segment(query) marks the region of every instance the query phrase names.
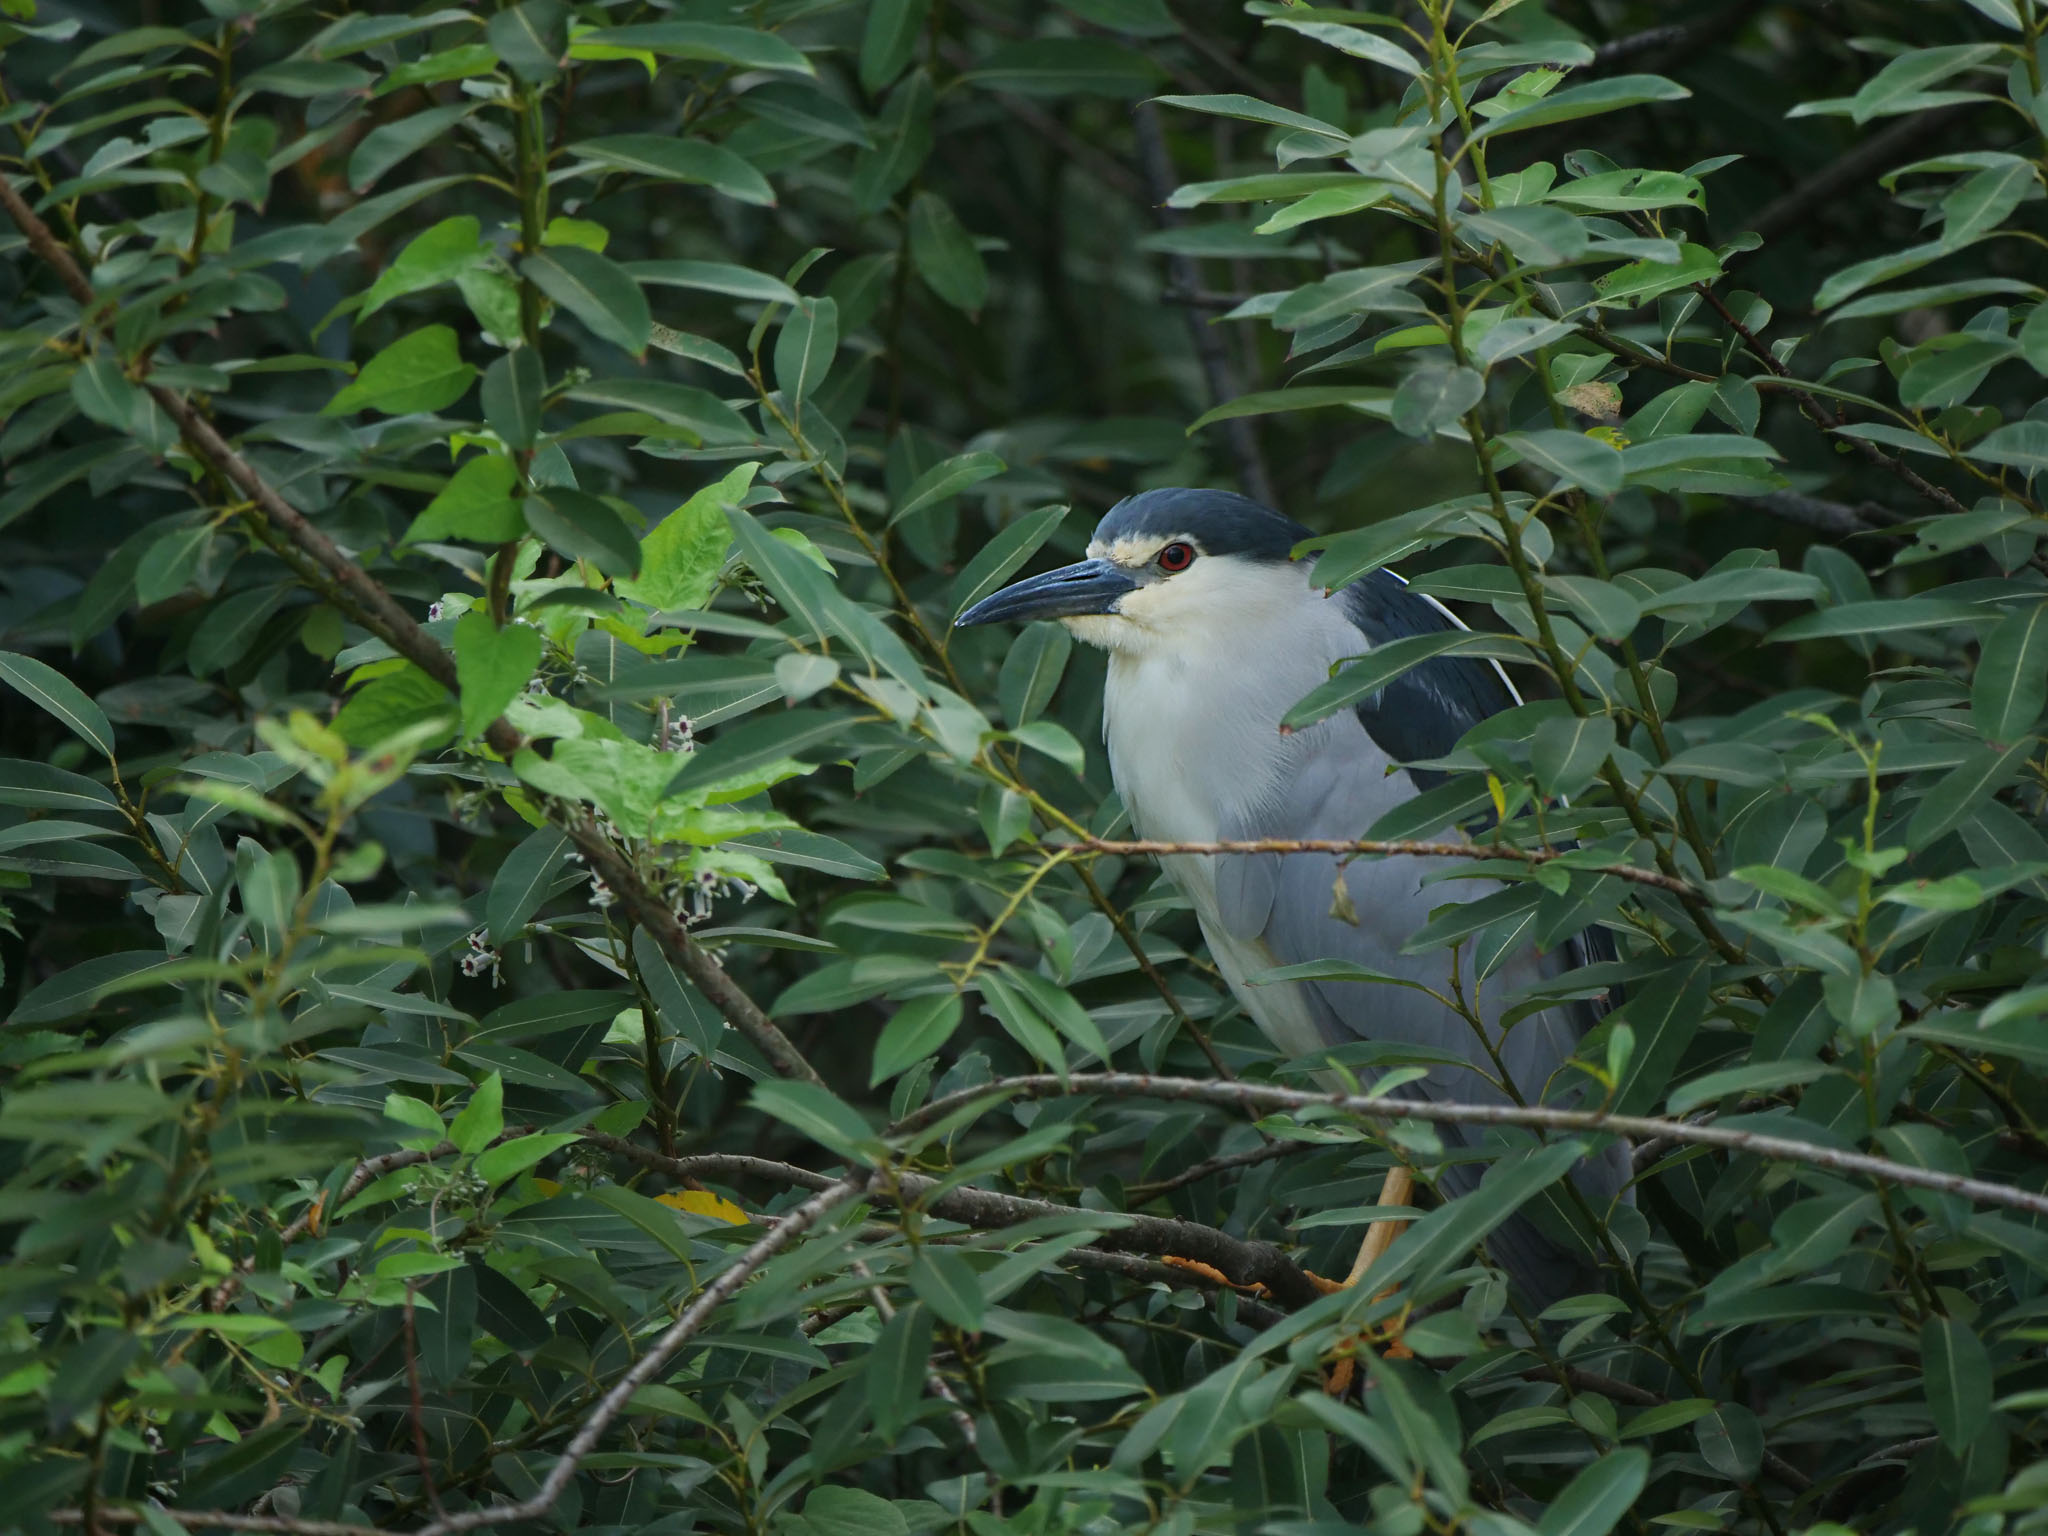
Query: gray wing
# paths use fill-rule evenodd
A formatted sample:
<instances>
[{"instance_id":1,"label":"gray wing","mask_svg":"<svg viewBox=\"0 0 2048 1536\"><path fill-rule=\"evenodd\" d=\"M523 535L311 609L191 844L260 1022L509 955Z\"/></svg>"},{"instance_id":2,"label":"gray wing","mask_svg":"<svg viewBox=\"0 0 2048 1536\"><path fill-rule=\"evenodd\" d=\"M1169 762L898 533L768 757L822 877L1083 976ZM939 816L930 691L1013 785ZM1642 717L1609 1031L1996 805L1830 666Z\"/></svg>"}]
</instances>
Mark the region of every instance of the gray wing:
<instances>
[{"instance_id":1,"label":"gray wing","mask_svg":"<svg viewBox=\"0 0 2048 1536\"><path fill-rule=\"evenodd\" d=\"M1349 982L1292 983L1322 1042L1332 1046L1365 1039L1459 1056L1464 1067L1436 1066L1401 1092L1443 1101L1508 1103L1500 1084L1503 1066L1524 1102L1561 1101L1576 1087L1559 1070L1604 1009L1578 1001L1530 1015L1503 1029L1501 1016L1520 992L1613 952L1606 935L1594 929L1545 955L1528 946L1510 954L1475 992L1486 1036L1419 986L1449 995L1452 969L1448 951L1406 955L1402 945L1445 903L1478 901L1501 888L1489 879L1433 880L1459 861L1404 856L1351 864L1342 874L1357 926L1332 915L1339 861L1328 855L1265 855L1219 859L1216 871L1217 916L1235 939L1256 942L1279 966L1323 959L1345 960L1414 986ZM1471 725L1515 700L1502 679L1485 663L1457 659L1419 668L1350 715L1327 721L1286 794L1252 812L1228 836L1350 839L1423 787L1398 762L1445 754ZM1500 1229L1489 1246L1531 1299L1542 1304L1584 1288L1591 1280L1585 1261L1519 1218ZM1374 595L1368 641L1450 627L1453 621L1397 586L1392 604L1385 589ZM1573 1174L1595 1209L1603 1209L1626 1187L1630 1173L1627 1147L1618 1141ZM1483 1169L1466 1163L1448 1171L1442 1183L1452 1196L1476 1187ZM1463 973L1468 1001L1475 995L1467 954ZM1467 1140L1446 1126L1447 1143Z\"/></svg>"}]
</instances>

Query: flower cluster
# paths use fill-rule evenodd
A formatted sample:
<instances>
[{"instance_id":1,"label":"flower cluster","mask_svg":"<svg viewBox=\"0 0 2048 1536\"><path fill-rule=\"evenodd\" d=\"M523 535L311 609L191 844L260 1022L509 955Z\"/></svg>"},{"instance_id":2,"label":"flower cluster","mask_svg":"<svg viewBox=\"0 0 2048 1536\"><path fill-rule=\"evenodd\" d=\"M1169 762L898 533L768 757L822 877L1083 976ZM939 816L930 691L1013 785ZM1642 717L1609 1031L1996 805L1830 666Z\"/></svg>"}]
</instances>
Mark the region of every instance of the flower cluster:
<instances>
[{"instance_id":1,"label":"flower cluster","mask_svg":"<svg viewBox=\"0 0 2048 1536\"><path fill-rule=\"evenodd\" d=\"M501 952L489 943L486 930L480 927L468 935L466 941L467 951L457 963L464 976L474 978L489 972L494 988L502 984L501 972L503 957Z\"/></svg>"}]
</instances>

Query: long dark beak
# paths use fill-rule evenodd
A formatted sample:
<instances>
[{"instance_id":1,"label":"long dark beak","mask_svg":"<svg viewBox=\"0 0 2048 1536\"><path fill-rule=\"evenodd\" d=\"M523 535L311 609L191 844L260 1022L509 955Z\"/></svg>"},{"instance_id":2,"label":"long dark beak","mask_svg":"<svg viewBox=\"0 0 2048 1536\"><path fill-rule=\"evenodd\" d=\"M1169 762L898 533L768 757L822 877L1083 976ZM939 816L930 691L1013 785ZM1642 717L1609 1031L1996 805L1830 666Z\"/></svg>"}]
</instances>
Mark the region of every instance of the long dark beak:
<instances>
[{"instance_id":1,"label":"long dark beak","mask_svg":"<svg viewBox=\"0 0 2048 1536\"><path fill-rule=\"evenodd\" d=\"M1025 621L1113 613L1117 601L1140 584L1110 560L1090 559L1020 581L991 594L961 614L955 622L960 627L1003 621Z\"/></svg>"}]
</instances>

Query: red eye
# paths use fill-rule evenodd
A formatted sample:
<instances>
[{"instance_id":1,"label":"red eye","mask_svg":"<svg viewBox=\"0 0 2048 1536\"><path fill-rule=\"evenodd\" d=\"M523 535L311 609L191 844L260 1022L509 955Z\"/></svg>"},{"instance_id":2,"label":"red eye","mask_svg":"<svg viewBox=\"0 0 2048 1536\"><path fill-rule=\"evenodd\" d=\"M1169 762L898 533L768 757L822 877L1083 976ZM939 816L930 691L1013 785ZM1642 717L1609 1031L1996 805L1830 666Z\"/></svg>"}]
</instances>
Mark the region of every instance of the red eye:
<instances>
[{"instance_id":1,"label":"red eye","mask_svg":"<svg viewBox=\"0 0 2048 1536\"><path fill-rule=\"evenodd\" d=\"M1177 573L1188 569L1194 562L1196 555L1194 548L1186 542L1174 542L1166 545L1160 550L1156 558L1158 566L1167 573Z\"/></svg>"}]
</instances>

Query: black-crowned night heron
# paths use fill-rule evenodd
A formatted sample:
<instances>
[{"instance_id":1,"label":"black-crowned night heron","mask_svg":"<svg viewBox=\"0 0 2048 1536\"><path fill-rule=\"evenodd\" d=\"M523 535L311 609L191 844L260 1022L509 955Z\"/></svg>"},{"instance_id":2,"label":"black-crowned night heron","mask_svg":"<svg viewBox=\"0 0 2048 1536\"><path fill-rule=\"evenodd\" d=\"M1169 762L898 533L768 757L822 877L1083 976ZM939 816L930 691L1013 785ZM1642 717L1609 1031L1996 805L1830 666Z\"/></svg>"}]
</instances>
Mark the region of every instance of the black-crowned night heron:
<instances>
[{"instance_id":1,"label":"black-crowned night heron","mask_svg":"<svg viewBox=\"0 0 2048 1536\"><path fill-rule=\"evenodd\" d=\"M963 613L960 625L1053 618L1108 654L1103 730L1114 782L1139 836L1148 840L1353 839L1441 776L1401 765L1445 756L1472 726L1518 700L1491 662L1439 657L1410 671L1358 705L1301 730L1282 732L1281 717L1344 661L1399 637L1456 628L1455 617L1384 570L1332 594L1311 584L1311 562L1291 557L1311 530L1238 494L1163 488L1128 497L1102 518L1084 561L1009 585ZM1300 1058L1363 1039L1457 1055L1470 1067L1437 1066L1395 1091L1445 1101L1505 1103L1495 1052L1523 1101L1554 1100L1565 1087L1561 1070L1600 1011L1591 1003L1566 1003L1502 1024L1517 994L1610 951L1592 930L1546 954L1526 946L1500 963L1480 989L1466 976L1464 994L1491 1038L1425 991L1393 985L1309 980L1247 986L1258 973L1314 960L1343 960L1451 995L1452 961L1446 952L1404 954L1404 943L1445 903L1476 901L1500 888L1486 878L1428 882L1460 861L1406 855L1341 864L1333 854L1166 855L1165 869L1193 907L1216 964L1245 1010L1283 1054ZM1488 1247L1527 1301L1540 1308L1591 1283L1588 1263L1518 1216L1495 1230ZM1604 1210L1629 1182L1628 1149L1617 1141L1573 1173L1595 1210ZM1437 1182L1447 1196L1477 1188L1483 1167L1454 1163ZM1370 1231L1350 1284L1393 1238L1385 1226ZM1334 884L1346 885L1356 924L1333 913ZM1397 1176L1381 1204L1405 1204L1408 1190ZM1464 1145L1456 1129L1445 1127L1446 1144Z\"/></svg>"}]
</instances>

